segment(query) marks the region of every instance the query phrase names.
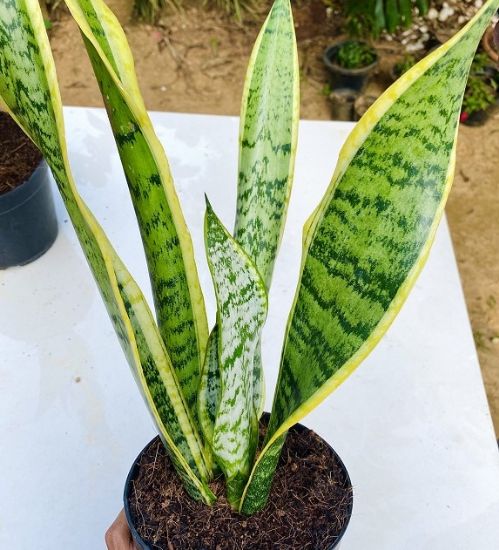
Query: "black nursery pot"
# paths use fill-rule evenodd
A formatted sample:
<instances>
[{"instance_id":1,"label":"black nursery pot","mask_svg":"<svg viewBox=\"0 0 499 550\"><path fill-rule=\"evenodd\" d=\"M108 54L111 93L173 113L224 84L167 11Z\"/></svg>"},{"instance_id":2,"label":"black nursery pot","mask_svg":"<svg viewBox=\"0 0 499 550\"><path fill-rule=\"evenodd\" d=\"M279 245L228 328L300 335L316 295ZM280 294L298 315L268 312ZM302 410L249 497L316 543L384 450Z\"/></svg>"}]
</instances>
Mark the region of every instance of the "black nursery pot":
<instances>
[{"instance_id":1,"label":"black nursery pot","mask_svg":"<svg viewBox=\"0 0 499 550\"><path fill-rule=\"evenodd\" d=\"M13 266L23 265L35 260L48 250L55 240L58 230L47 164L43 160L40 164L26 181L12 190L0 196L0 270Z\"/></svg>"},{"instance_id":2,"label":"black nursery pot","mask_svg":"<svg viewBox=\"0 0 499 550\"><path fill-rule=\"evenodd\" d=\"M144 454L146 454L150 447L159 442L159 436L157 436L148 443L135 460L130 470L126 480L124 491L124 511L131 534L137 546L141 550L155 550L160 547L154 545L143 539L137 530L131 508L130 501L132 494L132 488L138 477L141 460ZM334 542L326 550L339 549L340 543L348 526L353 510L353 494L351 481L347 470L341 459L330 445L326 441L322 440L333 456L337 467L340 469L342 480L348 489L351 496L345 516L345 520L342 528ZM288 432L307 433L314 433L310 430L301 424L296 424ZM269 421L270 413L264 413L262 419L265 424ZM203 548L203 550L215 550L211 548Z\"/></svg>"},{"instance_id":3,"label":"black nursery pot","mask_svg":"<svg viewBox=\"0 0 499 550\"><path fill-rule=\"evenodd\" d=\"M344 68L335 62L338 50L346 43L350 40L343 40L333 44L326 48L323 55L323 61L330 74L331 84L333 88L348 88L359 92L365 85L369 76L378 65L378 58L377 54L374 62L364 67L352 69Z\"/></svg>"}]
</instances>

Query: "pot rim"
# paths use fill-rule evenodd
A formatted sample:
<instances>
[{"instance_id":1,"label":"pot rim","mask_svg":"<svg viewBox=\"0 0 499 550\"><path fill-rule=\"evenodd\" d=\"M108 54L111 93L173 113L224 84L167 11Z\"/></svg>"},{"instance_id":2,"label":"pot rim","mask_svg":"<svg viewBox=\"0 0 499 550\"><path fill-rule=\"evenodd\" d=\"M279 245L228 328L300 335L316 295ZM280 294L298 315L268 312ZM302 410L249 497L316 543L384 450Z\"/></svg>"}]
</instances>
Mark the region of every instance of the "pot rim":
<instances>
[{"instance_id":1,"label":"pot rim","mask_svg":"<svg viewBox=\"0 0 499 550\"><path fill-rule=\"evenodd\" d=\"M127 522L134 541L144 550L153 550L141 537L134 525L129 503L129 496L132 483L136 476L140 459L146 450L159 439L159 435L156 435L142 450L135 459L130 469L126 479L123 495L124 509ZM326 445L330 449L345 477L345 481L349 485L352 497L351 497L348 509L348 513L346 520L335 541L327 550L333 550L338 547L349 525L353 511L353 488L348 471L340 456L328 442L318 434L316 434ZM300 423L297 423L289 429L295 430L301 433L305 431L314 431ZM266 412L261 416L269 418L270 414Z\"/></svg>"},{"instance_id":2,"label":"pot rim","mask_svg":"<svg viewBox=\"0 0 499 550\"><path fill-rule=\"evenodd\" d=\"M498 63L499 61L499 54L494 47L494 43L493 36L494 28L490 25L485 32L482 38L481 42L484 49L489 57L493 62Z\"/></svg>"},{"instance_id":3,"label":"pot rim","mask_svg":"<svg viewBox=\"0 0 499 550\"><path fill-rule=\"evenodd\" d=\"M40 182L47 176L47 171L48 167L44 157L28 178L14 188L0 195L0 216L6 214L12 210L21 206L40 190L41 188Z\"/></svg>"}]
</instances>

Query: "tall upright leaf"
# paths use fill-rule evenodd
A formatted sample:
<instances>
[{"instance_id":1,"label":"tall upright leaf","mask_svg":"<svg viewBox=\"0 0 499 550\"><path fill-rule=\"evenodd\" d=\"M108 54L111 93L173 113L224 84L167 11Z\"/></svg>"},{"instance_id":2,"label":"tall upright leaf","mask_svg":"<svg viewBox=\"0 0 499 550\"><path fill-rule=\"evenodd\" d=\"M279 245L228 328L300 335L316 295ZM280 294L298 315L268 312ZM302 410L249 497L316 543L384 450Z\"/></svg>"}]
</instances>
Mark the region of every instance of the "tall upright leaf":
<instances>
[{"instance_id":1,"label":"tall upright leaf","mask_svg":"<svg viewBox=\"0 0 499 550\"><path fill-rule=\"evenodd\" d=\"M250 60L243 94L240 125L239 175L238 180L237 209L234 237L254 262L269 289L275 260L283 231L293 179L299 116L299 70L292 12L289 0L277 0L274 5L256 41Z\"/></svg>"},{"instance_id":2,"label":"tall upright leaf","mask_svg":"<svg viewBox=\"0 0 499 550\"><path fill-rule=\"evenodd\" d=\"M266 444L255 466L241 503L241 511L252 514L264 505L286 432L348 377L379 341L399 311L426 260L438 226L453 179L458 121L469 68L479 41L491 17L499 5L499 0L490 0L466 27L446 44L419 63L383 94L358 124L343 147L332 181L319 207L313 214L305 239L300 281L289 321Z\"/></svg>"},{"instance_id":3,"label":"tall upright leaf","mask_svg":"<svg viewBox=\"0 0 499 550\"><path fill-rule=\"evenodd\" d=\"M245 81L240 118L238 188L234 237L253 261L265 282L268 291L270 286L275 259L284 227L293 178L299 119L299 68L292 13L289 0L276 0L258 36L251 55ZM263 409L264 389L260 347L258 342L253 361L253 370L255 407L260 415ZM200 417L208 422L210 416L206 408L216 409L216 403L209 401L218 397L215 391L208 396L200 397L203 403L199 410ZM210 377L218 377L218 369L212 361ZM205 435L212 430L205 422ZM215 380L209 383L212 388L218 384ZM201 391L208 387L202 384ZM207 382L208 373L203 376Z\"/></svg>"},{"instance_id":4,"label":"tall upright leaf","mask_svg":"<svg viewBox=\"0 0 499 550\"><path fill-rule=\"evenodd\" d=\"M80 28L106 107L120 155L137 217L148 264L159 328L189 407L194 411L200 374L205 351L208 332L203 298L198 278L190 235L185 223L164 151L155 133L143 102L135 75L133 59L124 33L118 21L102 0L65 0Z\"/></svg>"},{"instance_id":5,"label":"tall upright leaf","mask_svg":"<svg viewBox=\"0 0 499 550\"><path fill-rule=\"evenodd\" d=\"M410 25L412 21L412 0L398 0L400 15L401 23L406 27Z\"/></svg>"},{"instance_id":6,"label":"tall upright leaf","mask_svg":"<svg viewBox=\"0 0 499 550\"><path fill-rule=\"evenodd\" d=\"M397 0L385 0L385 13L386 27L388 32L391 33L395 31L397 27L401 22L399 8L398 10Z\"/></svg>"},{"instance_id":7,"label":"tall upright leaf","mask_svg":"<svg viewBox=\"0 0 499 550\"><path fill-rule=\"evenodd\" d=\"M384 9L384 0L375 0L374 8L373 13L373 20L374 32L372 33L374 36L378 36L382 30L386 27L386 21Z\"/></svg>"},{"instance_id":8,"label":"tall upright leaf","mask_svg":"<svg viewBox=\"0 0 499 550\"><path fill-rule=\"evenodd\" d=\"M164 442L178 471L191 495L211 503L214 497L206 483L210 473L206 463L203 446L180 389L178 381L158 330L144 297L114 250L97 222L77 192L68 161L60 97L53 60L39 4L36 0L10 0L0 3L0 98L16 121L42 152L52 171L82 247L95 278L126 357Z\"/></svg>"},{"instance_id":9,"label":"tall upright leaf","mask_svg":"<svg viewBox=\"0 0 499 550\"><path fill-rule=\"evenodd\" d=\"M429 0L416 0L416 5L418 9L420 15L423 15L427 13L429 8Z\"/></svg>"},{"instance_id":10,"label":"tall upright leaf","mask_svg":"<svg viewBox=\"0 0 499 550\"><path fill-rule=\"evenodd\" d=\"M221 387L218 351L219 353L218 344L219 339L218 330L218 326L216 324L209 337L205 357L205 361L200 381L198 397L198 421L206 442L211 449L214 427L216 419L218 405L220 401Z\"/></svg>"},{"instance_id":11,"label":"tall upright leaf","mask_svg":"<svg viewBox=\"0 0 499 550\"><path fill-rule=\"evenodd\" d=\"M216 461L225 475L227 487L227 498L233 507L237 507L252 466L258 440L258 417L253 405L253 385L252 376L253 358L267 313L267 296L264 284L254 264L220 222L208 203L205 222L205 239L208 263L214 284L218 310L217 315L218 354L220 377L220 399L217 407L211 446Z\"/></svg>"}]
</instances>

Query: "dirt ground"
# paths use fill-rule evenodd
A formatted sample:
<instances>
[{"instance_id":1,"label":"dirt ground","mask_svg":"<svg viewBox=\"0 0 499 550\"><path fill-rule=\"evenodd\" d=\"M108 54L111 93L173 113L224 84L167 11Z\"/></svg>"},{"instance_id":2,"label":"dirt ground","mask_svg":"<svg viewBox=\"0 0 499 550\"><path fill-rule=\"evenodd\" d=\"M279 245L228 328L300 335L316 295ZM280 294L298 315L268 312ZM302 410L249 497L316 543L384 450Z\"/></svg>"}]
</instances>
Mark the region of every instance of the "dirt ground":
<instances>
[{"instance_id":1,"label":"dirt ground","mask_svg":"<svg viewBox=\"0 0 499 550\"><path fill-rule=\"evenodd\" d=\"M248 21L243 27L217 12L209 12L191 7L182 13L166 12L155 26L131 22L131 0L109 0L109 4L123 24L135 58L137 71L147 108L157 110L238 115L246 63L261 21ZM487 393L496 431L499 436L499 216L497 152L499 148L499 111L495 112L483 127L460 127L456 178L447 208L447 212ZM301 117L308 119L330 119L330 105L324 91L328 79L319 57L327 42L340 32L337 23L326 17L324 4L319 0L298 3L295 15L300 54L302 81ZM50 31L64 105L102 106L102 101L76 27L69 17L62 12ZM392 46L386 43L380 45L388 55ZM378 84L389 79L381 73L377 77Z\"/></svg>"}]
</instances>

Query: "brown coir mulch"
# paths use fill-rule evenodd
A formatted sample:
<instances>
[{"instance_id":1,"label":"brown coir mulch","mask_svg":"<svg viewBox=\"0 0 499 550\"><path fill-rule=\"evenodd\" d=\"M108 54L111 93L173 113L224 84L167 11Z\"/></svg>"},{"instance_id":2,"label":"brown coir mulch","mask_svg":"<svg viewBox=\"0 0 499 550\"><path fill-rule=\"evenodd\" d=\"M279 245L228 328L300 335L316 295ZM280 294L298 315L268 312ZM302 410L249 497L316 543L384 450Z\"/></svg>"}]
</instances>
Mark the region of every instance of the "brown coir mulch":
<instances>
[{"instance_id":1,"label":"brown coir mulch","mask_svg":"<svg viewBox=\"0 0 499 550\"><path fill-rule=\"evenodd\" d=\"M28 179L36 168L40 163L42 158L41 154L31 141L19 128L9 115L0 111L0 195L4 194L13 189Z\"/></svg>"},{"instance_id":2,"label":"brown coir mulch","mask_svg":"<svg viewBox=\"0 0 499 550\"><path fill-rule=\"evenodd\" d=\"M211 507L188 498L158 438L141 457L140 468L130 494L130 506L137 530L143 539L149 543L154 550L240 550L286 550L297 549L324 550L330 548L342 531L351 511L352 497L351 487L345 478L336 457L325 443L313 432L298 433L292 429L288 436L275 477L269 503L263 511L250 517L239 515L231 510L225 498L223 480L217 480L210 485L219 500Z\"/></svg>"}]
</instances>

